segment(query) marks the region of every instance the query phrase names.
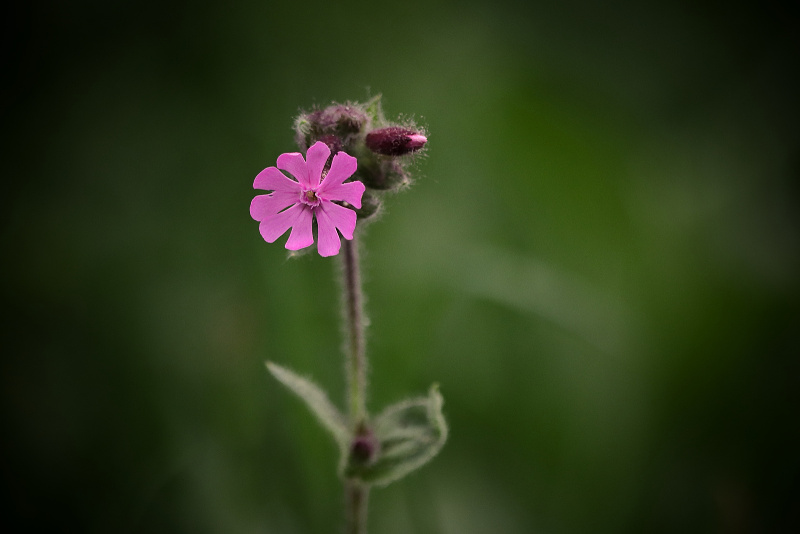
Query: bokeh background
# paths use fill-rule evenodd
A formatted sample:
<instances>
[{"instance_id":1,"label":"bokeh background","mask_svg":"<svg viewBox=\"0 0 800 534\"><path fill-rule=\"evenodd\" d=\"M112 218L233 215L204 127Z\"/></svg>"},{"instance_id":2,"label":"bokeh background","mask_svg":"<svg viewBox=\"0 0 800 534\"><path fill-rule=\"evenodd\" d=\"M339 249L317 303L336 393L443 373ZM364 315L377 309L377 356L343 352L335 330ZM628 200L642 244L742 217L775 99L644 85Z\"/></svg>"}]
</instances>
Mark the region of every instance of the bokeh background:
<instances>
[{"instance_id":1,"label":"bokeh background","mask_svg":"<svg viewBox=\"0 0 800 534\"><path fill-rule=\"evenodd\" d=\"M371 533L448 533L788 532L800 530L798 410L800 403L800 226L798 219L798 23L786 2L588 1L221 2L82 1L28 3L7 9L3 24L2 145L2 413L3 523L20 532L338 533L343 512L335 446L302 405L267 375L263 361L273 359L321 382L338 402L343 396L336 262L311 254L289 261L281 244L266 245L248 213L253 176L293 147L291 123L298 110L382 93L388 116L414 118L430 131L429 150L415 161L416 185L389 200L384 218L367 227L364 238L372 410L440 383L452 437L438 458L417 473L371 495Z\"/></svg>"}]
</instances>

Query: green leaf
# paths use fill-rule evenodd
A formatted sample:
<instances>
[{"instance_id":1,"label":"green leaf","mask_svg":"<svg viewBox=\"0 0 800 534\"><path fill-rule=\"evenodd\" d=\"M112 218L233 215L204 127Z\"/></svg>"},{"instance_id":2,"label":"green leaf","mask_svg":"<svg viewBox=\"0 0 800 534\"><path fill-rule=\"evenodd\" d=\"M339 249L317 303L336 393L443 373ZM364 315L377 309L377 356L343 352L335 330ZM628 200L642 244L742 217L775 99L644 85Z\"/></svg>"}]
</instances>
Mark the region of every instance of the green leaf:
<instances>
[{"instance_id":1,"label":"green leaf","mask_svg":"<svg viewBox=\"0 0 800 534\"><path fill-rule=\"evenodd\" d=\"M379 94L365 103L365 109L372 122L372 127L375 128L381 126L386 122L382 108L381 100L383 95Z\"/></svg>"},{"instance_id":2,"label":"green leaf","mask_svg":"<svg viewBox=\"0 0 800 534\"><path fill-rule=\"evenodd\" d=\"M346 450L351 439L351 435L345 418L331 402L325 392L313 382L296 374L288 369L271 362L266 362L267 368L272 375L292 392L302 399L321 424L331 433L342 451Z\"/></svg>"},{"instance_id":3,"label":"green leaf","mask_svg":"<svg viewBox=\"0 0 800 534\"><path fill-rule=\"evenodd\" d=\"M438 389L435 383L431 388L427 397L406 400L389 407L374 420L373 430L380 445L380 449L376 460L367 466L351 461L345 468L344 476L348 478L357 478L364 482L380 486L384 486L399 479L428 462L439 452L447 439L448 429L442 411L443 399Z\"/></svg>"}]
</instances>

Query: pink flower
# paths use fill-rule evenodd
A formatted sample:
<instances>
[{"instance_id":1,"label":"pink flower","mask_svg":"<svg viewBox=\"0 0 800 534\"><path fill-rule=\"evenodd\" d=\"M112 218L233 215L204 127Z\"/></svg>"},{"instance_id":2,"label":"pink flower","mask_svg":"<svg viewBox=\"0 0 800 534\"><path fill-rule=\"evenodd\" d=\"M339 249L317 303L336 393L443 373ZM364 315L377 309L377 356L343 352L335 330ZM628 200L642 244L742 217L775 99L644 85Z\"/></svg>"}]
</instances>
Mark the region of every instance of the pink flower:
<instances>
[{"instance_id":1,"label":"pink flower","mask_svg":"<svg viewBox=\"0 0 800 534\"><path fill-rule=\"evenodd\" d=\"M277 167L268 167L258 174L254 182L254 188L273 192L256 196L251 203L250 212L252 218L260 222L259 230L265 241L272 243L292 227L291 232L285 246L288 250L297 250L313 245L312 220L317 219L318 251L321 256L332 256L338 254L341 244L337 229L345 239L352 240L357 218L355 211L333 202L341 201L360 209L365 186L360 180L344 183L357 169L357 159L340 151L334 157L328 172L322 180L323 169L330 156L330 149L324 142L317 142L308 149L306 159L299 153L285 153L277 158ZM278 168L289 172L297 181L287 178Z\"/></svg>"}]
</instances>

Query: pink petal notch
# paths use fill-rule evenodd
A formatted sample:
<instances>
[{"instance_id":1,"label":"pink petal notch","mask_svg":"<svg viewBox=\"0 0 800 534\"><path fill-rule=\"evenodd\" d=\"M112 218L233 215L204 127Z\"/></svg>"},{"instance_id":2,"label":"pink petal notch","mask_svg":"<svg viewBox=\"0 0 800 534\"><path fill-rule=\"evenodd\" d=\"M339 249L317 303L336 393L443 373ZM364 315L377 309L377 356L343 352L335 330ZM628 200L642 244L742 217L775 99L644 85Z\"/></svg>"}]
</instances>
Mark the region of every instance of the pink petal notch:
<instances>
[{"instance_id":1,"label":"pink petal notch","mask_svg":"<svg viewBox=\"0 0 800 534\"><path fill-rule=\"evenodd\" d=\"M258 174L254 182L254 188L270 192L254 197L250 206L250 216L260 223L259 230L264 240L271 243L291 229L285 248L294 252L314 244L313 221L317 222L317 248L320 255L326 257L338 254L341 247L340 235L348 240L352 240L358 216L354 210L335 202L343 202L360 209L365 187L363 183L356 180L345 183L357 170L357 159L343 152L337 151L323 180L322 175L332 152L327 144L318 141L309 148L305 158L299 153L285 153L277 158L277 167L268 167ZM288 172L294 179L289 178L282 171Z\"/></svg>"},{"instance_id":2,"label":"pink petal notch","mask_svg":"<svg viewBox=\"0 0 800 534\"><path fill-rule=\"evenodd\" d=\"M337 228L345 239L349 240L353 239L357 218L356 213L352 210L333 203L328 203L327 205L323 205L321 210L318 213L318 224L321 224L319 214L323 215L322 219L327 219L326 222L331 224Z\"/></svg>"},{"instance_id":3,"label":"pink petal notch","mask_svg":"<svg viewBox=\"0 0 800 534\"><path fill-rule=\"evenodd\" d=\"M300 153L285 153L277 158L277 167L282 170L288 171L304 188L309 186L308 170L306 162Z\"/></svg>"},{"instance_id":4,"label":"pink petal notch","mask_svg":"<svg viewBox=\"0 0 800 534\"><path fill-rule=\"evenodd\" d=\"M292 191L299 190L299 183L288 178L280 171L275 167L268 167L256 176L253 187L257 189L276 191Z\"/></svg>"},{"instance_id":5,"label":"pink petal notch","mask_svg":"<svg viewBox=\"0 0 800 534\"><path fill-rule=\"evenodd\" d=\"M357 159L343 152L339 152L334 157L329 171L319 189L323 192L330 188L341 184L353 174L357 168Z\"/></svg>"}]
</instances>

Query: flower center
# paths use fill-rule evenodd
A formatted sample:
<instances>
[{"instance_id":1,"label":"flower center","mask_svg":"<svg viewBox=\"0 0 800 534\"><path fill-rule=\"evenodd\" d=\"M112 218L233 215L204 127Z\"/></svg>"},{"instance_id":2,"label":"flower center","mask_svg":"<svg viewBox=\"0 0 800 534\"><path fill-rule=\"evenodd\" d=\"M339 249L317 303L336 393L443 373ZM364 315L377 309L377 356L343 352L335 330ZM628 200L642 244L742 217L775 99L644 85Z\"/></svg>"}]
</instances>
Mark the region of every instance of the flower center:
<instances>
[{"instance_id":1,"label":"flower center","mask_svg":"<svg viewBox=\"0 0 800 534\"><path fill-rule=\"evenodd\" d=\"M309 206L314 207L318 206L320 204L320 200L316 195L315 191L311 190L304 190L301 194L301 202Z\"/></svg>"}]
</instances>

